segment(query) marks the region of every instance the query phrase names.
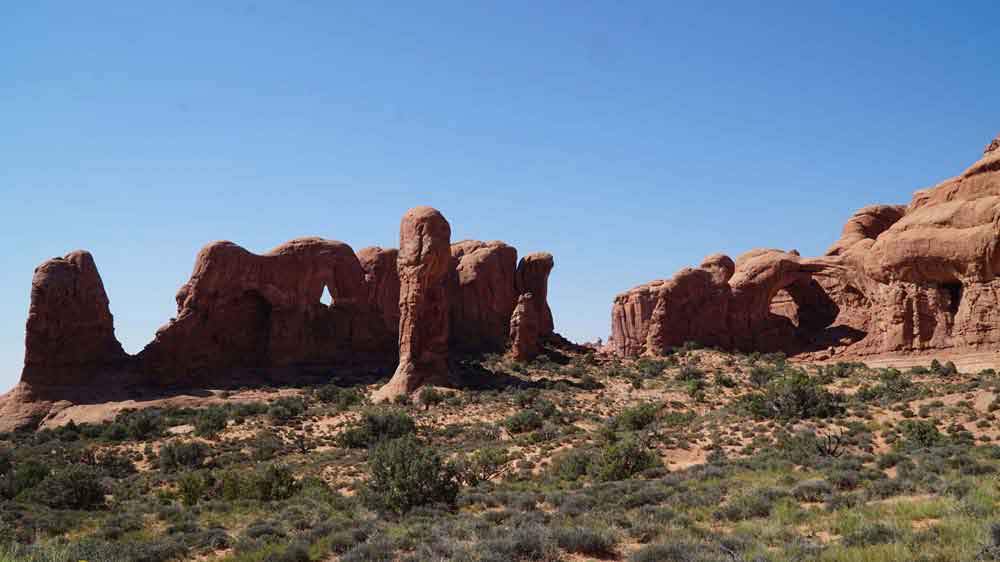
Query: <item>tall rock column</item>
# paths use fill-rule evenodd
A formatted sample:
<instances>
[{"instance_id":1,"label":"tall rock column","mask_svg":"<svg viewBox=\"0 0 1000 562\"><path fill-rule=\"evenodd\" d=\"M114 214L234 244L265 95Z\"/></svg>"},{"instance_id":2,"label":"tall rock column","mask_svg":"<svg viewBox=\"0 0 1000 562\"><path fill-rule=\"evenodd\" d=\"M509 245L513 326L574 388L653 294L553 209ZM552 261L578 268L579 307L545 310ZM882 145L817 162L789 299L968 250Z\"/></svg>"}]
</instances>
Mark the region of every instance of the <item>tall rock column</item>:
<instances>
[{"instance_id":1,"label":"tall rock column","mask_svg":"<svg viewBox=\"0 0 1000 562\"><path fill-rule=\"evenodd\" d=\"M114 325L107 295L93 258L89 252L78 250L59 258L48 260L36 268L32 282L31 301L26 329L24 368L21 381L30 385L45 386L89 385L95 377L126 356L114 333Z\"/></svg>"},{"instance_id":2,"label":"tall rock column","mask_svg":"<svg viewBox=\"0 0 1000 562\"><path fill-rule=\"evenodd\" d=\"M516 361L528 361L537 357L540 351L539 325L538 311L533 294L529 292L520 295L510 321L511 356Z\"/></svg>"},{"instance_id":3,"label":"tall rock column","mask_svg":"<svg viewBox=\"0 0 1000 562\"><path fill-rule=\"evenodd\" d=\"M422 206L409 210L402 218L400 229L400 247L397 262L400 285L399 364L391 380L373 395L373 401L385 401L411 392L425 384L446 381L448 374L447 360L449 327L449 307L447 291L448 274L451 261L450 242L450 225L440 212L433 208Z\"/></svg>"},{"instance_id":4,"label":"tall rock column","mask_svg":"<svg viewBox=\"0 0 1000 562\"><path fill-rule=\"evenodd\" d=\"M548 285L548 279L554 264L553 256L549 253L540 252L527 255L520 260L516 272L516 286L519 294L532 293L532 300L537 310L537 316L539 324L539 336L544 337L552 335L554 331L554 323L552 313L547 301Z\"/></svg>"}]
</instances>

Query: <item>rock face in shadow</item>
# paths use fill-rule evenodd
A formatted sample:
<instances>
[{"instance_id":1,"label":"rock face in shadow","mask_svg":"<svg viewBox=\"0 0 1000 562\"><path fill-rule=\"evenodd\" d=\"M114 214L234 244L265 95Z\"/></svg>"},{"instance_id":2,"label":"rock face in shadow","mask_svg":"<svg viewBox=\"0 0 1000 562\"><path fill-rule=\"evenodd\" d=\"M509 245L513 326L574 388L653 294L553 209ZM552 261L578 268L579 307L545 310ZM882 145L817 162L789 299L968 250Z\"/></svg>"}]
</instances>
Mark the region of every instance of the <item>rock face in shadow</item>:
<instances>
[{"instance_id":1,"label":"rock face in shadow","mask_svg":"<svg viewBox=\"0 0 1000 562\"><path fill-rule=\"evenodd\" d=\"M611 351L628 356L659 353L688 341L750 351L812 352L825 358L833 354L851 356L942 350L973 350L1000 345L1000 170L1000 141L989 144L983 157L961 175L915 193L909 205L875 205L862 208L847 221L841 235L823 256L808 259L775 250L755 250L737 259L731 279L711 275L707 265L680 271L674 278L640 286L618 296L613 305Z\"/></svg>"},{"instance_id":2,"label":"rock face in shadow","mask_svg":"<svg viewBox=\"0 0 1000 562\"><path fill-rule=\"evenodd\" d=\"M85 251L75 251L61 258L54 258L43 263L35 270L32 282L30 307L26 328L24 369L21 381L32 385L53 386L85 385L91 382L95 374L116 367L127 357L115 336L113 318L103 283L91 254Z\"/></svg>"},{"instance_id":3,"label":"rock face in shadow","mask_svg":"<svg viewBox=\"0 0 1000 562\"><path fill-rule=\"evenodd\" d=\"M130 357L115 338L108 298L91 254L80 251L42 263L35 272L27 329L25 363L20 385L0 399L0 430L27 425L69 403L90 402L184 389L329 380L331 373L381 373L396 365L396 375L379 395L390 397L413 391L422 384L448 381L448 356L502 352L510 345L512 316L523 287L534 291L532 311L542 329L515 333L519 347L537 350L552 332L551 312L544 298L553 259L547 254L530 254L517 265L517 250L502 242L465 241L450 245L450 226L438 210L420 206L405 213L400 228L400 250L367 247L356 254L346 243L318 238L297 238L260 255L225 240L208 244L198 253L190 280L176 292L177 316L160 328L145 349Z\"/></svg>"},{"instance_id":4,"label":"rock face in shadow","mask_svg":"<svg viewBox=\"0 0 1000 562\"><path fill-rule=\"evenodd\" d=\"M400 228L400 246L397 265L400 282L399 364L391 380L374 394L373 401L385 401L412 392L424 384L448 382L449 303L448 298L448 275L451 262L450 239L451 232L450 225L440 212L430 207L417 207L407 212L403 217Z\"/></svg>"}]
</instances>

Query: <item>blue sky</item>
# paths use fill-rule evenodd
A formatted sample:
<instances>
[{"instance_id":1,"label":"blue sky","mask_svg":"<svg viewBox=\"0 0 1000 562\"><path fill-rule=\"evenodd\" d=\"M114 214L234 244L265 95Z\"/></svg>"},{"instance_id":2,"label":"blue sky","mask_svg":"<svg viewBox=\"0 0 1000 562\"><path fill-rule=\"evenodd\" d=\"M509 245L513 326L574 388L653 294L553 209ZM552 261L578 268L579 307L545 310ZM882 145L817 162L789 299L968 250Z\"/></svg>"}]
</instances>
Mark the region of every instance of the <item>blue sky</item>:
<instances>
[{"instance_id":1,"label":"blue sky","mask_svg":"<svg viewBox=\"0 0 1000 562\"><path fill-rule=\"evenodd\" d=\"M317 235L361 246L397 244L399 217L412 205L438 206L452 224L454 238L504 239L524 253L546 249L557 257L549 291L558 331L577 340L607 337L613 295L638 283L667 276L715 251L737 254L760 245L820 254L854 210L866 204L908 202L911 192L961 172L1000 129L995 2L276 2L20 2L0 7L0 229L4 242L0 286L0 387L11 387L19 377L32 270L40 261L81 247L93 252L109 295L119 338L129 352L137 352L175 311L174 293L189 275L197 249L210 240L229 239L261 252L295 236Z\"/></svg>"}]
</instances>

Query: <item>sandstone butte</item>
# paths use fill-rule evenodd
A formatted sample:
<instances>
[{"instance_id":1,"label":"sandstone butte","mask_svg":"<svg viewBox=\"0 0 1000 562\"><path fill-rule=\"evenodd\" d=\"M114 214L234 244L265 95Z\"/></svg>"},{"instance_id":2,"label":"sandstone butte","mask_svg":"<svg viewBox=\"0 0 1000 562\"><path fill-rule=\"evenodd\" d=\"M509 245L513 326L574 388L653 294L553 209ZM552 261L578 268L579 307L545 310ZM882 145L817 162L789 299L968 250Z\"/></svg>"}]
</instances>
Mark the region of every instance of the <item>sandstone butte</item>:
<instances>
[{"instance_id":1,"label":"sandstone butte","mask_svg":"<svg viewBox=\"0 0 1000 562\"><path fill-rule=\"evenodd\" d=\"M529 361L548 344L566 345L556 332L548 299L548 279L554 263L551 254L537 253L518 258L516 249L502 242L463 241L452 244L450 225L439 211L425 206L408 210L401 221L399 249L366 248L356 253L345 243L317 238L297 238L259 256L229 242L212 242L199 251L191 278L176 294L178 312L137 356L127 355L116 338L109 301L92 255L82 250L44 262L36 269L32 283L24 367L19 384L0 399L0 430L31 426L73 404L131 398L149 389L219 388L247 384L324 381L332 370L396 369L390 381L372 396L385 401L428 384L461 384L449 370L451 357L508 351L514 360ZM959 176L915 193L909 205L873 205L860 209L848 220L839 238L822 256L806 258L794 250L754 249L734 259L717 253L667 279L648 282L616 296L612 306L611 337L601 352L621 357L656 356L689 342L739 351L779 351L811 360L870 358L882 355L1000 351L1000 137L987 146L982 158ZM321 301L324 290L333 298L328 305Z\"/></svg>"},{"instance_id":2,"label":"sandstone butte","mask_svg":"<svg viewBox=\"0 0 1000 562\"><path fill-rule=\"evenodd\" d=\"M983 157L960 175L930 188L917 191L908 205L875 205L862 208L848 220L839 239L822 256L805 258L793 250L755 249L734 259L719 254L708 257L697 267L683 269L669 279L650 282L618 295L612 305L612 332L607 351L624 356L656 355L687 342L741 351L779 351L816 360L938 352L959 353L1000 350L1000 179L1000 137L987 146Z\"/></svg>"},{"instance_id":3,"label":"sandstone butte","mask_svg":"<svg viewBox=\"0 0 1000 562\"><path fill-rule=\"evenodd\" d=\"M299 237L258 256L229 241L211 242L198 253L191 278L176 292L177 316L159 329L153 340L137 355L126 354L117 340L108 297L92 255L82 250L43 262L34 272L25 343L25 360L20 382L0 399L0 430L30 427L72 405L130 399L154 392L329 380L330 372L377 372L397 366L393 378L374 398L388 400L428 383L443 384L459 383L448 373L451 356L506 351L510 341L518 342L516 360L529 360L539 353L546 341L563 341L553 332L552 315L546 299L548 278L553 262L549 254L531 254L518 261L517 249L502 242L461 241L452 245L449 223L438 210L417 206L402 217L399 249L365 248L356 253L345 242ZM529 325L514 316L518 304L527 302L537 322ZM332 297L328 305L322 302L324 291ZM528 301L521 298L528 290L534 294Z\"/></svg>"}]
</instances>

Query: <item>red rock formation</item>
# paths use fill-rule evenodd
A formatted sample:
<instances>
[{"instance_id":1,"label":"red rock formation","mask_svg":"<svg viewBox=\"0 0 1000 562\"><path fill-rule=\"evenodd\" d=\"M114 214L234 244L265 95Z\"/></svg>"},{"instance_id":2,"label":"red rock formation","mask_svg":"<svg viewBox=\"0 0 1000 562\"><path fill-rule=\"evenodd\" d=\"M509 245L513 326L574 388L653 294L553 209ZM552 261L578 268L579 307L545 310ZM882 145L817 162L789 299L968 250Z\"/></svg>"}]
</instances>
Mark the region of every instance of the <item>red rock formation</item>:
<instances>
[{"instance_id":1,"label":"red rock formation","mask_svg":"<svg viewBox=\"0 0 1000 562\"><path fill-rule=\"evenodd\" d=\"M27 330L25 366L20 386L0 400L0 429L28 423L68 400L144 392L152 387L215 387L328 377L332 370L383 368L398 362L397 374L379 395L389 397L410 392L425 382L445 381L449 349L461 353L500 352L508 343L512 315L521 289L534 291L535 298L525 298L540 329L514 333L519 348L535 350L552 330L551 313L544 298L553 259L547 253L527 256L516 269L517 250L501 242L464 241L450 246L450 226L437 210L419 206L405 214L401 226L401 250L367 247L357 255L345 243L314 238L294 239L260 256L230 242L213 242L199 251L191 277L176 294L178 315L158 330L153 341L136 357L126 355L116 340L107 297L90 253L78 252L43 263L36 271ZM331 303L323 304L323 293L330 293Z\"/></svg>"},{"instance_id":2,"label":"red rock formation","mask_svg":"<svg viewBox=\"0 0 1000 562\"><path fill-rule=\"evenodd\" d=\"M105 371L120 363L126 356L114 333L114 325L103 283L91 254L85 251L75 251L62 258L48 260L36 268L32 282L31 301L26 329L24 370L20 381L35 386L60 386L85 385L91 382L95 373Z\"/></svg>"},{"instance_id":3,"label":"red rock formation","mask_svg":"<svg viewBox=\"0 0 1000 562\"><path fill-rule=\"evenodd\" d=\"M751 252L737 260L735 272L724 286L710 281L702 268L682 271L671 280L644 285L618 296L613 306L611 349L624 355L662 352L665 348L688 340L738 349L835 352L852 355L976 348L1000 345L1000 185L1000 144L996 141L987 147L984 157L959 176L930 189L916 192L909 206L876 205L860 209L846 224L840 238L823 256L811 259L769 250Z\"/></svg>"},{"instance_id":4,"label":"red rock formation","mask_svg":"<svg viewBox=\"0 0 1000 562\"><path fill-rule=\"evenodd\" d=\"M424 384L447 381L448 369L447 362L449 329L448 274L451 262L450 241L450 225L440 212L430 207L417 207L405 213L400 226L400 247L397 265L401 284L400 299L399 364L391 380L373 395L373 401L385 401L412 392Z\"/></svg>"},{"instance_id":5,"label":"red rock formation","mask_svg":"<svg viewBox=\"0 0 1000 562\"><path fill-rule=\"evenodd\" d=\"M533 300L538 311L540 337L546 337L554 334L554 325L552 313L547 300L548 290L548 279L554 264L553 256L548 253L533 253L523 257L518 264L516 272L516 287L518 294L533 293Z\"/></svg>"},{"instance_id":6,"label":"red rock formation","mask_svg":"<svg viewBox=\"0 0 1000 562\"><path fill-rule=\"evenodd\" d=\"M361 265L351 248L344 243L316 238L303 238L290 241L263 255L256 255L230 242L214 242L200 250L191 279L177 293L178 316L158 331L155 338L140 355L144 369L154 374L156 384L202 384L217 381L221 373L232 371L335 364L349 361L355 353L375 351L377 347L372 331L374 318L368 311L369 296ZM320 301L325 290L333 297L329 307Z\"/></svg>"},{"instance_id":7,"label":"red rock formation","mask_svg":"<svg viewBox=\"0 0 1000 562\"><path fill-rule=\"evenodd\" d=\"M502 352L506 346L511 319L517 297L515 290L515 269L517 262L517 250L502 242L461 241L451 246L451 270L449 275L450 333L450 350L463 353Z\"/></svg>"},{"instance_id":8,"label":"red rock formation","mask_svg":"<svg viewBox=\"0 0 1000 562\"><path fill-rule=\"evenodd\" d=\"M358 258L364 273L365 284L368 292L368 305L371 312L381 319L381 325L376 327L376 339L382 342L378 347L385 347L395 353L398 337L400 313L399 303L400 285L397 267L398 250L375 247L368 247L358 251Z\"/></svg>"},{"instance_id":9,"label":"red rock formation","mask_svg":"<svg viewBox=\"0 0 1000 562\"><path fill-rule=\"evenodd\" d=\"M510 320L511 357L517 361L530 361L539 355L541 347L540 328L538 315L539 310L535 303L533 294L529 292L519 295L517 303Z\"/></svg>"}]
</instances>

